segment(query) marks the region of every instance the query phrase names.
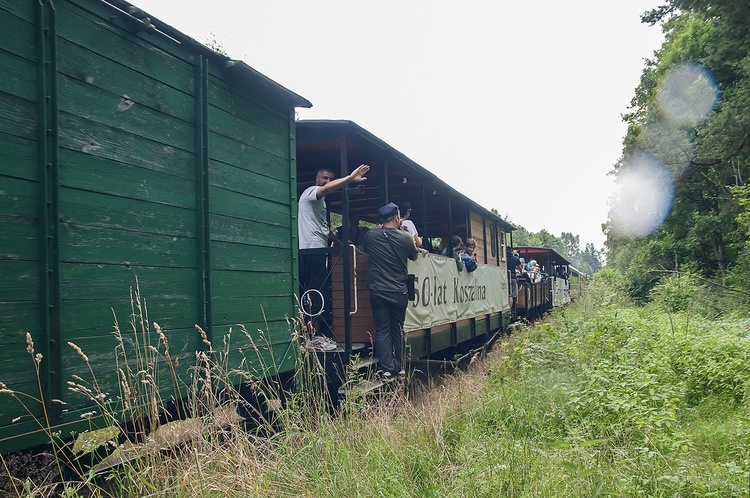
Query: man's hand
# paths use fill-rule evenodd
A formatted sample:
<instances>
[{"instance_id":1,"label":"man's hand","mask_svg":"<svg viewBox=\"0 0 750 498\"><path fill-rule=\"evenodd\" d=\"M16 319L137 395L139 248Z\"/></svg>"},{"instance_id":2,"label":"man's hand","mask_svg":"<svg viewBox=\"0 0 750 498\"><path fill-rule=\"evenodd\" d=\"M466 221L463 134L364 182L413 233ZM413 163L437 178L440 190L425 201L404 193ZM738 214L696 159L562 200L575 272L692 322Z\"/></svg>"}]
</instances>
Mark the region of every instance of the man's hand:
<instances>
[{"instance_id":1,"label":"man's hand","mask_svg":"<svg viewBox=\"0 0 750 498\"><path fill-rule=\"evenodd\" d=\"M366 175L370 168L370 165L363 164L359 166L349 175L351 182L359 182L363 181L367 179L365 175Z\"/></svg>"},{"instance_id":2,"label":"man's hand","mask_svg":"<svg viewBox=\"0 0 750 498\"><path fill-rule=\"evenodd\" d=\"M423 248L418 248L418 250L422 256L424 256L428 254L430 252Z\"/></svg>"}]
</instances>

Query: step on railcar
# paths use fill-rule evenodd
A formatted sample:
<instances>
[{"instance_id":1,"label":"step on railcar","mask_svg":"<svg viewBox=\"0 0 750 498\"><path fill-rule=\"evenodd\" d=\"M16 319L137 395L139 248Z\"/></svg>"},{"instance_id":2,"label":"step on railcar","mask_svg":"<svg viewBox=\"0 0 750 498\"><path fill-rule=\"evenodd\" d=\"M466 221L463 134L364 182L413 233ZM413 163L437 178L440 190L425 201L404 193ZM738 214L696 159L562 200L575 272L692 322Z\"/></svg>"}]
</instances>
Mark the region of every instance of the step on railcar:
<instances>
[{"instance_id":1,"label":"step on railcar","mask_svg":"<svg viewBox=\"0 0 750 498\"><path fill-rule=\"evenodd\" d=\"M408 201L412 207L412 219L426 247L447 240L453 235L476 240L480 266L475 272L458 272L453 260L434 254L408 262L408 271L416 275L416 297L408 306L405 324L406 351L413 364L459 357L486 343L510 322L506 242L513 226L451 187L429 171L352 121L303 120L297 122L297 195L313 184L317 172L322 168L330 169L339 177L345 176L363 162L371 167L365 182L350 185L326 198L329 213L339 213L343 229L342 240L350 240L349 220L353 217L371 225L378 223L377 208L389 202L400 205ZM332 336L338 345L337 351L320 353L326 356L339 355L343 365L354 355L364 358L371 357L374 327L367 285L369 260L360 245L349 244L338 247L300 250L300 254L318 252L327 254L328 276L325 287L325 311L319 310L316 331Z\"/></svg>"}]
</instances>

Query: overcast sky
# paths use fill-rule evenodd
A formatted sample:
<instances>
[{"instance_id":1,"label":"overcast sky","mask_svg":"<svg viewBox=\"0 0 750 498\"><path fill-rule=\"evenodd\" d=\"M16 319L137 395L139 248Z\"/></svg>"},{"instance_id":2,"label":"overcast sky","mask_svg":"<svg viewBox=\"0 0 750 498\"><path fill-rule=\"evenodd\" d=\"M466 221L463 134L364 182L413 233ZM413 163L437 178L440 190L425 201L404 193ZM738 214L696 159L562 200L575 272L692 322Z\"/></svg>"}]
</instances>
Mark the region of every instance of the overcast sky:
<instances>
[{"instance_id":1,"label":"overcast sky","mask_svg":"<svg viewBox=\"0 0 750 498\"><path fill-rule=\"evenodd\" d=\"M566 231L580 236L581 248L591 242L601 249L604 239L600 226L607 218L607 202L614 184L607 174L619 158L626 129L620 115L626 112L645 63L664 40L659 27L640 24L640 13L660 5L660 0L546 0L511 2L504 0L466 0L462 2L415 0L130 0L133 4L200 42L216 41L232 57L241 60L314 104L312 109L299 110L300 119L346 119L356 122L488 209L495 208L514 223L535 232L544 228L557 236Z\"/></svg>"}]
</instances>

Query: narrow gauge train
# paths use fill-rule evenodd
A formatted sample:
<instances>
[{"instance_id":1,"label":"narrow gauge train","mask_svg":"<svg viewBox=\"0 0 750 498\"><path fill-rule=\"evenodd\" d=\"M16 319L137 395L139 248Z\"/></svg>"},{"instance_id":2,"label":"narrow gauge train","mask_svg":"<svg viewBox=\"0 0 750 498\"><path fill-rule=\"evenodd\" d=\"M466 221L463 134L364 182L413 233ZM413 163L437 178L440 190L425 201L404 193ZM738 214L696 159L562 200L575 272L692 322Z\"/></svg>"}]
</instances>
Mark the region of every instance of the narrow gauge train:
<instances>
[{"instance_id":1,"label":"narrow gauge train","mask_svg":"<svg viewBox=\"0 0 750 498\"><path fill-rule=\"evenodd\" d=\"M149 316L167 332L173 357L192 365L195 353L208 348L193 326L199 325L213 344L221 344L239 323L250 333L231 335L232 351L251 350L254 344L265 344L257 364L284 383L291 382L297 367L297 344L288 320L298 314L297 197L322 166L343 174L362 162L372 165L366 184L330 196L329 208L343 215L345 239L350 215L374 222L378 205L409 200L414 208L413 220L424 237L473 236L482 265L474 273L458 273L451 259L424 257L408 267L417 277L418 297L410 305L405 326L412 360L463 354L489 341L512 320L507 294L506 242L513 227L357 125L347 121L295 123L294 109L312 104L244 64L217 53L122 0L0 1L3 29L0 38L0 60L4 76L0 81L0 180L0 381L17 395L0 397L0 454L48 442L45 419L56 433L68 434L105 423L91 401L66 389L72 377L89 378L89 364L102 391L110 394L114 410L124 410L119 387L112 313L124 324L132 312L129 291L138 279L141 294L147 298ZM327 248L331 273L330 330L340 345L326 357L342 364L353 354L367 352L373 328L367 293L367 256L348 246ZM171 375L159 375L157 397L170 400L174 393ZM16 400L24 394L40 398L40 403L27 402L28 412ZM229 368L252 359L238 354L230 358ZM158 347L158 336L148 338ZM68 342L86 354L77 354Z\"/></svg>"}]
</instances>

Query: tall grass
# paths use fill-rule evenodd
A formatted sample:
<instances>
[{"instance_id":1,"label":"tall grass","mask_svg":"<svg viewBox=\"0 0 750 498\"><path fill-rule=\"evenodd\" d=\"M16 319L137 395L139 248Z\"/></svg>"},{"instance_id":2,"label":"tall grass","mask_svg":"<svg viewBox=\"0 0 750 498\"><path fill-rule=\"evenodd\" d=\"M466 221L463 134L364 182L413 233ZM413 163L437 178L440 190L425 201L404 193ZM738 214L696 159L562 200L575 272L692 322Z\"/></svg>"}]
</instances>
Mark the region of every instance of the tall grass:
<instances>
[{"instance_id":1,"label":"tall grass","mask_svg":"<svg viewBox=\"0 0 750 498\"><path fill-rule=\"evenodd\" d=\"M461 371L423 388L402 384L375 399L354 395L346 399L338 417L331 417L316 358L300 349L300 392L283 391L278 385L263 385L258 374L248 367L243 373L229 368L224 344L194 365L194 384L181 387L189 400L188 421L152 424L144 440L129 443L141 449L140 457L103 472L100 480L89 479L91 493L98 496L279 496L441 497L446 496L747 496L750 492L750 417L748 399L750 383L750 322L743 318L708 319L693 307L680 305L693 294L680 287L678 296L662 288L663 300L647 308L633 306L620 290L615 277L604 275L572 306L552 313L544 323L527 327L498 342L490 354ZM234 413L244 402L230 380L241 376L276 409L257 414L263 430L248 431ZM170 427L170 450L142 451ZM166 359L167 341L159 338L158 357ZM69 493L84 492L69 484Z\"/></svg>"}]
</instances>

